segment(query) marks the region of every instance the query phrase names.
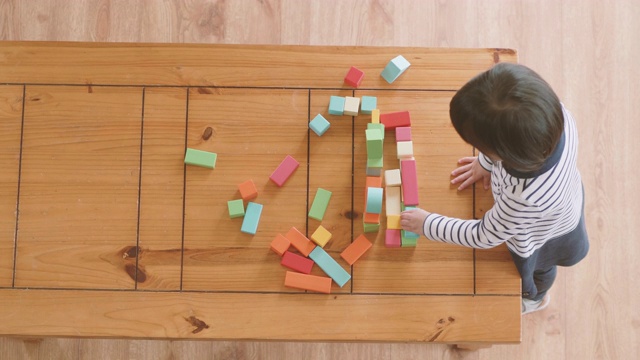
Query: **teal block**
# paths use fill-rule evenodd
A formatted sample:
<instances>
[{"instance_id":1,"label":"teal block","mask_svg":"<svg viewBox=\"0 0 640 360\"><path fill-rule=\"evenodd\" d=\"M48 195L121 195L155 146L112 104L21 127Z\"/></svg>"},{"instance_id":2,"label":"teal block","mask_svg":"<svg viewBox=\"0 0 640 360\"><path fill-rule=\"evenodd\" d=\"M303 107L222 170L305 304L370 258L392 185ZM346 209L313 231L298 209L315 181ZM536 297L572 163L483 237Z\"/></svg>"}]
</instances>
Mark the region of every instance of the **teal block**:
<instances>
[{"instance_id":1,"label":"teal block","mask_svg":"<svg viewBox=\"0 0 640 360\"><path fill-rule=\"evenodd\" d=\"M384 141L385 135L385 125L381 123L368 123L367 125L367 129L376 129L380 131L381 133L382 138Z\"/></svg>"},{"instance_id":2,"label":"teal block","mask_svg":"<svg viewBox=\"0 0 640 360\"><path fill-rule=\"evenodd\" d=\"M309 126L310 129L315 132L318 136L322 136L329 128L330 126L330 122L325 119L321 114L318 114L314 119L310 121Z\"/></svg>"},{"instance_id":3,"label":"teal block","mask_svg":"<svg viewBox=\"0 0 640 360\"><path fill-rule=\"evenodd\" d=\"M215 168L217 158L217 154L205 151L187 148L184 161L185 164L199 166L211 169Z\"/></svg>"},{"instance_id":4,"label":"teal block","mask_svg":"<svg viewBox=\"0 0 640 360\"><path fill-rule=\"evenodd\" d=\"M374 214L380 214L382 209L383 189L374 187L367 187L367 201L366 212Z\"/></svg>"},{"instance_id":5,"label":"teal block","mask_svg":"<svg viewBox=\"0 0 640 360\"><path fill-rule=\"evenodd\" d=\"M310 258L330 277L341 287L342 287L351 279L351 275L346 271L320 246L316 246L314 250L309 254L309 258Z\"/></svg>"},{"instance_id":6,"label":"teal block","mask_svg":"<svg viewBox=\"0 0 640 360\"><path fill-rule=\"evenodd\" d=\"M403 73L407 70L410 64L401 54L390 61L384 69L381 74L381 75L388 83L392 83Z\"/></svg>"},{"instance_id":7,"label":"teal block","mask_svg":"<svg viewBox=\"0 0 640 360\"><path fill-rule=\"evenodd\" d=\"M329 191L321 188L318 188L313 202L308 215L309 217L317 220L322 221L332 194L333 193Z\"/></svg>"},{"instance_id":8,"label":"teal block","mask_svg":"<svg viewBox=\"0 0 640 360\"><path fill-rule=\"evenodd\" d=\"M263 205L253 202L249 202L246 210L243 222L241 228L241 232L250 234L255 235L259 224L261 214L263 207Z\"/></svg>"},{"instance_id":9,"label":"teal block","mask_svg":"<svg viewBox=\"0 0 640 360\"><path fill-rule=\"evenodd\" d=\"M404 235L401 239L401 247L416 247L417 245L418 238L405 238Z\"/></svg>"},{"instance_id":10,"label":"teal block","mask_svg":"<svg viewBox=\"0 0 640 360\"><path fill-rule=\"evenodd\" d=\"M420 235L416 233L404 230L402 230L402 236L403 238L412 239L416 239L420 237Z\"/></svg>"},{"instance_id":11,"label":"teal block","mask_svg":"<svg viewBox=\"0 0 640 360\"><path fill-rule=\"evenodd\" d=\"M364 223L363 221L363 232L367 233L378 232L380 228L380 224L374 224Z\"/></svg>"},{"instance_id":12,"label":"teal block","mask_svg":"<svg viewBox=\"0 0 640 360\"><path fill-rule=\"evenodd\" d=\"M366 114L371 114L373 110L377 108L377 97L369 96L362 96L361 99L361 113Z\"/></svg>"},{"instance_id":13,"label":"teal block","mask_svg":"<svg viewBox=\"0 0 640 360\"><path fill-rule=\"evenodd\" d=\"M232 200L228 201L228 209L230 218L235 218L244 216L245 212L243 200L242 199L238 199L236 200Z\"/></svg>"},{"instance_id":14,"label":"teal block","mask_svg":"<svg viewBox=\"0 0 640 360\"><path fill-rule=\"evenodd\" d=\"M332 115L343 115L345 103L346 101L345 97L333 96L330 97L330 102L329 106L328 113Z\"/></svg>"},{"instance_id":15,"label":"teal block","mask_svg":"<svg viewBox=\"0 0 640 360\"><path fill-rule=\"evenodd\" d=\"M367 154L367 159L377 159L383 157L383 137L378 129L365 129L366 134Z\"/></svg>"}]
</instances>

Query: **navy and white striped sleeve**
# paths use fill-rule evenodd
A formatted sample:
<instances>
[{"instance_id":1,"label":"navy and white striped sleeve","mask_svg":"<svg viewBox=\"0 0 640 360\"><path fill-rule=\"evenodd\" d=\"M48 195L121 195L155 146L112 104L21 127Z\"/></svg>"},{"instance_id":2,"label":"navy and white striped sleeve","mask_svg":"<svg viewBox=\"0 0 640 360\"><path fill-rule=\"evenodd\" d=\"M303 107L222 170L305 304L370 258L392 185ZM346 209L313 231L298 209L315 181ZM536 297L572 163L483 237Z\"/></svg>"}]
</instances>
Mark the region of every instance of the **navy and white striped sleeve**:
<instances>
[{"instance_id":1,"label":"navy and white striped sleeve","mask_svg":"<svg viewBox=\"0 0 640 360\"><path fill-rule=\"evenodd\" d=\"M478 160L480 164L483 168L489 172L491 172L492 171L493 163L490 158L489 158L485 155L483 153L479 153L478 158Z\"/></svg>"}]
</instances>

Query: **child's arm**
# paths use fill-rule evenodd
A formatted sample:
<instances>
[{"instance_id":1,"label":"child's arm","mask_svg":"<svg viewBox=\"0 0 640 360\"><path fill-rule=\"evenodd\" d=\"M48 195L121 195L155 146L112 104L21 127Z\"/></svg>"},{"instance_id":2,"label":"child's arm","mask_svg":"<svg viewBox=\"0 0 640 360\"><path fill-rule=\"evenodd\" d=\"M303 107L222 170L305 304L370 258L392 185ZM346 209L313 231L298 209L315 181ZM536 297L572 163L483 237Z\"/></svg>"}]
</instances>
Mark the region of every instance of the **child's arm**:
<instances>
[{"instance_id":1,"label":"child's arm","mask_svg":"<svg viewBox=\"0 0 640 360\"><path fill-rule=\"evenodd\" d=\"M457 164L463 164L450 174L455 177L451 182L453 184L463 183L458 188L458 190L462 190L466 188L479 180L483 180L484 189L487 190L490 186L491 172L481 164L491 160L482 154L477 157L465 157L460 159Z\"/></svg>"}]
</instances>

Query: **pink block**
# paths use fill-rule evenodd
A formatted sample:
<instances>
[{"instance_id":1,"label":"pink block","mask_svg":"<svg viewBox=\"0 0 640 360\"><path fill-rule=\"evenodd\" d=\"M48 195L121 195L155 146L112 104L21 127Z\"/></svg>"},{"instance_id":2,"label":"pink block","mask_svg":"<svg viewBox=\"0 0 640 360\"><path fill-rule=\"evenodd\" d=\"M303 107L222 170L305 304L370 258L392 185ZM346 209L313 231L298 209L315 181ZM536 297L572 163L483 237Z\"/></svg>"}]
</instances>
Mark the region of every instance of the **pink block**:
<instances>
[{"instance_id":1,"label":"pink block","mask_svg":"<svg viewBox=\"0 0 640 360\"><path fill-rule=\"evenodd\" d=\"M288 251L286 251L283 256L281 261L281 265L298 272L306 274L310 273L314 263L314 261L305 257L296 254Z\"/></svg>"},{"instance_id":2,"label":"pink block","mask_svg":"<svg viewBox=\"0 0 640 360\"><path fill-rule=\"evenodd\" d=\"M411 125L410 116L409 111L401 111L399 112L386 113L380 115L380 123L384 124L387 131L399 127L407 127Z\"/></svg>"},{"instance_id":3,"label":"pink block","mask_svg":"<svg viewBox=\"0 0 640 360\"><path fill-rule=\"evenodd\" d=\"M402 186L402 196L404 205L409 206L415 206L419 205L418 196L418 192L417 173L416 164L415 160L401 160L400 162Z\"/></svg>"},{"instance_id":4,"label":"pink block","mask_svg":"<svg viewBox=\"0 0 640 360\"><path fill-rule=\"evenodd\" d=\"M385 235L385 246L390 248L397 247L401 247L401 230L389 229L387 229Z\"/></svg>"},{"instance_id":5,"label":"pink block","mask_svg":"<svg viewBox=\"0 0 640 360\"><path fill-rule=\"evenodd\" d=\"M411 127L397 127L395 130L396 138L396 142L405 141L412 141L411 132Z\"/></svg>"},{"instance_id":6,"label":"pink block","mask_svg":"<svg viewBox=\"0 0 640 360\"><path fill-rule=\"evenodd\" d=\"M271 175L269 178L279 187L283 186L284 184L298 167L299 163L292 157L288 155L285 158L277 168Z\"/></svg>"}]
</instances>

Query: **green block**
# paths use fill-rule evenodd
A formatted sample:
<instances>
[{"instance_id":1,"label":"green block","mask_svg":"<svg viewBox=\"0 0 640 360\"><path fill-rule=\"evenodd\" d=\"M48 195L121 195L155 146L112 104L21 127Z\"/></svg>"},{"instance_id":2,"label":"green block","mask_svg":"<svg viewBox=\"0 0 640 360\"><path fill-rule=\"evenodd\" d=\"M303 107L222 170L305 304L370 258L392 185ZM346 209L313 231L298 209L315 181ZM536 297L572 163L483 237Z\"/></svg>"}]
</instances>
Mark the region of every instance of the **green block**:
<instances>
[{"instance_id":1,"label":"green block","mask_svg":"<svg viewBox=\"0 0 640 360\"><path fill-rule=\"evenodd\" d=\"M243 200L242 199L238 199L236 200L232 200L228 201L228 209L230 218L235 218L244 216L245 212Z\"/></svg>"},{"instance_id":2,"label":"green block","mask_svg":"<svg viewBox=\"0 0 640 360\"><path fill-rule=\"evenodd\" d=\"M383 166L383 159L381 156L380 158L374 159L367 159L367 168L382 168Z\"/></svg>"},{"instance_id":3,"label":"green block","mask_svg":"<svg viewBox=\"0 0 640 360\"><path fill-rule=\"evenodd\" d=\"M416 233L404 230L402 230L402 236L403 238L412 239L418 239L420 235Z\"/></svg>"},{"instance_id":4,"label":"green block","mask_svg":"<svg viewBox=\"0 0 640 360\"><path fill-rule=\"evenodd\" d=\"M217 154L205 151L188 148L187 147L184 163L188 165L192 165L199 166L211 169L215 168L217 158Z\"/></svg>"},{"instance_id":5,"label":"green block","mask_svg":"<svg viewBox=\"0 0 640 360\"><path fill-rule=\"evenodd\" d=\"M317 220L322 221L332 194L333 193L329 191L321 188L318 188L313 202L308 215L309 217Z\"/></svg>"},{"instance_id":6,"label":"green block","mask_svg":"<svg viewBox=\"0 0 640 360\"><path fill-rule=\"evenodd\" d=\"M378 129L367 129L366 132L367 156L370 159L375 159L383 157L383 137L381 133Z\"/></svg>"},{"instance_id":7,"label":"green block","mask_svg":"<svg viewBox=\"0 0 640 360\"><path fill-rule=\"evenodd\" d=\"M246 233L253 235L257 232L257 230L259 223L261 214L263 207L263 205L257 203L249 202L246 211L241 228L241 232Z\"/></svg>"},{"instance_id":8,"label":"green block","mask_svg":"<svg viewBox=\"0 0 640 360\"><path fill-rule=\"evenodd\" d=\"M363 231L366 233L378 232L380 228L380 224L374 224L364 223L363 221Z\"/></svg>"},{"instance_id":9,"label":"green block","mask_svg":"<svg viewBox=\"0 0 640 360\"><path fill-rule=\"evenodd\" d=\"M382 138L384 141L385 135L385 125L381 123L368 123L367 125L367 129L376 129L380 131Z\"/></svg>"}]
</instances>

